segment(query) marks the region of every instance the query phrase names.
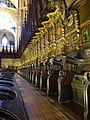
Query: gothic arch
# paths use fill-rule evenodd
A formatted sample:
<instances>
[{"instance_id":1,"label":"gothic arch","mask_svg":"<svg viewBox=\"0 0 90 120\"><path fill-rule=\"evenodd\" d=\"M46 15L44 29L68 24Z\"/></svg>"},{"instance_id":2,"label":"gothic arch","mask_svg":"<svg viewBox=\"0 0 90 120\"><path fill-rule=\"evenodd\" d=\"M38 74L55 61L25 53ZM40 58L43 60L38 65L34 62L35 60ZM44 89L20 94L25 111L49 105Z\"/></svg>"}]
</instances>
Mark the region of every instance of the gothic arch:
<instances>
[{"instance_id":1,"label":"gothic arch","mask_svg":"<svg viewBox=\"0 0 90 120\"><path fill-rule=\"evenodd\" d=\"M9 14L15 21L17 26L19 25L18 18L17 19L13 12L7 9L0 7L0 11L2 11Z\"/></svg>"}]
</instances>

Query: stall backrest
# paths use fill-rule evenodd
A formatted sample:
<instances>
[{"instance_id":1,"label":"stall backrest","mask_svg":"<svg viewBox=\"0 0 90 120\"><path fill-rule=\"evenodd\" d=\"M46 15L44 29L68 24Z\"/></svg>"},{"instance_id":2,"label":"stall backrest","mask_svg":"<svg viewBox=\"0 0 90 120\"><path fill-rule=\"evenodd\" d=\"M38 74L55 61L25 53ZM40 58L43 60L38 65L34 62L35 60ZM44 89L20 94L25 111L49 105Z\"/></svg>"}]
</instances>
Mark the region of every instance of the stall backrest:
<instances>
[{"instance_id":1,"label":"stall backrest","mask_svg":"<svg viewBox=\"0 0 90 120\"><path fill-rule=\"evenodd\" d=\"M70 71L66 71L66 73L65 77L63 77L61 81L61 85L70 85L73 80L73 78L75 74L74 72Z\"/></svg>"}]
</instances>

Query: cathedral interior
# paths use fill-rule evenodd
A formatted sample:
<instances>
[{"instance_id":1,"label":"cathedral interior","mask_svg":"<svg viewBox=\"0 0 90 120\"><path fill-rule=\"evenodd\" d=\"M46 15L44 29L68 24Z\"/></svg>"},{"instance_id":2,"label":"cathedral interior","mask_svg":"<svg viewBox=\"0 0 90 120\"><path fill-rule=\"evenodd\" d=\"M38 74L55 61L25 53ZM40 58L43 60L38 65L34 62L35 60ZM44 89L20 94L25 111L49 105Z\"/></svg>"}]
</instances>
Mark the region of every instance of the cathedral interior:
<instances>
[{"instance_id":1,"label":"cathedral interior","mask_svg":"<svg viewBox=\"0 0 90 120\"><path fill-rule=\"evenodd\" d=\"M90 30L90 0L0 0L0 62L0 120L90 120L90 84Z\"/></svg>"}]
</instances>

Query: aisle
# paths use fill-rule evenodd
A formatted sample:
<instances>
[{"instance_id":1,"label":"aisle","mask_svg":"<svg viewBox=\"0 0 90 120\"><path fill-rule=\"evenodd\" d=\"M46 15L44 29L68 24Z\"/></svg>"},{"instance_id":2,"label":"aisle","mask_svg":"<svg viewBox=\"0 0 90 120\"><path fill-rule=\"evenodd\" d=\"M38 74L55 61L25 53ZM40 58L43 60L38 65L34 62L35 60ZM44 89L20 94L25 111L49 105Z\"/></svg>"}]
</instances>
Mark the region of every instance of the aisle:
<instances>
[{"instance_id":1,"label":"aisle","mask_svg":"<svg viewBox=\"0 0 90 120\"><path fill-rule=\"evenodd\" d=\"M65 117L67 116L65 116L57 109L47 100L38 92L27 82L20 76L16 74L15 77L17 81L18 86L20 90L25 103L26 108L29 116L30 120L69 120L69 119Z\"/></svg>"}]
</instances>

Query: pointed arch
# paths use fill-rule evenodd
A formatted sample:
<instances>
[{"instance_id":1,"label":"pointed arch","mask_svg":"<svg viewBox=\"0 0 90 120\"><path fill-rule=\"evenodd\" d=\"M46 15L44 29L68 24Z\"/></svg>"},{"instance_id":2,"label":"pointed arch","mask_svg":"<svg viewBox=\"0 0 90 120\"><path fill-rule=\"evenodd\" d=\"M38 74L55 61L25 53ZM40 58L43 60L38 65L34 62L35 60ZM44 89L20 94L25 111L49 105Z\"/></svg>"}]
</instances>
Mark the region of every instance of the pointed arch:
<instances>
[{"instance_id":1,"label":"pointed arch","mask_svg":"<svg viewBox=\"0 0 90 120\"><path fill-rule=\"evenodd\" d=\"M18 23L18 19L13 12L9 10L2 7L0 7L0 11L2 11L10 15L15 21L18 27L19 21Z\"/></svg>"}]
</instances>

